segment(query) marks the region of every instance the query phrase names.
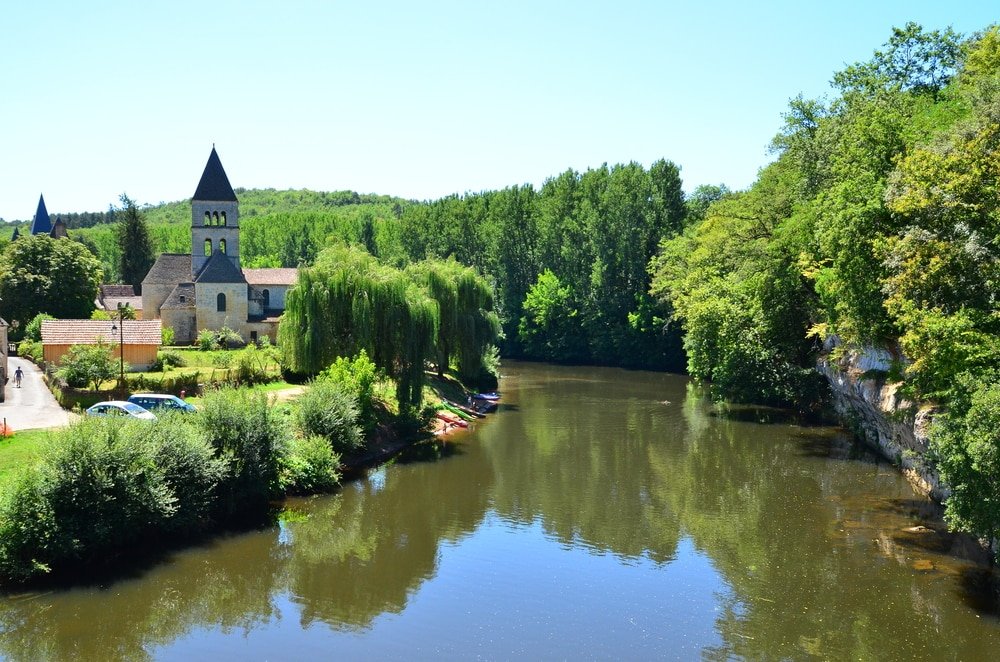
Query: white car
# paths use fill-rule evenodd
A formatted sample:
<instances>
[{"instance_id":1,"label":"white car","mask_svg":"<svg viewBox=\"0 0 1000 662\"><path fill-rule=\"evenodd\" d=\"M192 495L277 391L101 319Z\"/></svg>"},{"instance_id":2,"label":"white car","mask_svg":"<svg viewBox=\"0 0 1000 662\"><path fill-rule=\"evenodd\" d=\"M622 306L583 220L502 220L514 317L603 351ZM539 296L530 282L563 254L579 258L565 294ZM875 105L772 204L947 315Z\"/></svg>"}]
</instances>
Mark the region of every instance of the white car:
<instances>
[{"instance_id":1,"label":"white car","mask_svg":"<svg viewBox=\"0 0 1000 662\"><path fill-rule=\"evenodd\" d=\"M86 410L85 413L89 416L113 416L130 417L143 420L156 420L156 416L142 407L133 403L124 401L107 401L97 403Z\"/></svg>"}]
</instances>

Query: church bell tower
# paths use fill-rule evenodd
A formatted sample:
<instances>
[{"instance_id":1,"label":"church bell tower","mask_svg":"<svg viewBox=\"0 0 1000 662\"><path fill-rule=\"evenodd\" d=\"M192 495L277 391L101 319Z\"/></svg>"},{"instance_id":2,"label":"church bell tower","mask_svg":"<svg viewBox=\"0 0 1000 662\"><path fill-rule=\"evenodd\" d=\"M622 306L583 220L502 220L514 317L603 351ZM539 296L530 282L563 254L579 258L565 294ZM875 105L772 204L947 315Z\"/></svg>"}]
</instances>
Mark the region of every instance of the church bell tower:
<instances>
[{"instance_id":1,"label":"church bell tower","mask_svg":"<svg viewBox=\"0 0 1000 662\"><path fill-rule=\"evenodd\" d=\"M222 253L230 260L237 270L241 270L239 254L239 220L238 200L225 172L214 146L192 200L192 251L191 255L193 276L196 280L210 257L216 253Z\"/></svg>"}]
</instances>

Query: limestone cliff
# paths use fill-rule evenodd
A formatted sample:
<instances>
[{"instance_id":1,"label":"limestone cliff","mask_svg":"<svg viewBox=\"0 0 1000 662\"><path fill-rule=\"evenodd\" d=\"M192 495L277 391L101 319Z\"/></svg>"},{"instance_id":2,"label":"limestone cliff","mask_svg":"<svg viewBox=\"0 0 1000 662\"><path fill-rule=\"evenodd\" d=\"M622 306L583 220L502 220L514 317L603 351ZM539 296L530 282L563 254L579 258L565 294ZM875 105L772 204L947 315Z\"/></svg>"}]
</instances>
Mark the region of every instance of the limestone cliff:
<instances>
[{"instance_id":1,"label":"limestone cliff","mask_svg":"<svg viewBox=\"0 0 1000 662\"><path fill-rule=\"evenodd\" d=\"M817 368L829 381L836 411L873 448L891 461L897 463L903 473L918 490L940 502L947 496L947 488L942 485L936 472L926 460L930 429L935 409L928 405L919 405L904 398L899 392L900 383L888 380L894 357L888 350L874 348L848 349L837 347L835 338L828 341L825 353L817 362Z\"/></svg>"}]
</instances>

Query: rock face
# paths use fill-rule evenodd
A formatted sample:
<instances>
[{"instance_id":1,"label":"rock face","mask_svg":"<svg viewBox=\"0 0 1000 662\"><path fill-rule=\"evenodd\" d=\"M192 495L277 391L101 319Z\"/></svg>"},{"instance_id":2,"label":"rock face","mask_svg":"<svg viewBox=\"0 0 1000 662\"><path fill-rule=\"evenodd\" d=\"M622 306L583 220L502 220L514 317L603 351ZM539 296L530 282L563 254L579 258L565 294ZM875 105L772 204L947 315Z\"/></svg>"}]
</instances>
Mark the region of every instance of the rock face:
<instances>
[{"instance_id":1,"label":"rock face","mask_svg":"<svg viewBox=\"0 0 1000 662\"><path fill-rule=\"evenodd\" d=\"M899 393L900 383L888 381L888 377L894 361L900 360L887 350L874 348L850 349L837 348L837 342L834 338L827 341L826 352L817 362L817 368L829 381L836 411L872 448L897 465L918 491L940 502L948 496L947 488L942 485L936 472L926 460L930 429L935 409L927 405L921 406L906 399Z\"/></svg>"}]
</instances>

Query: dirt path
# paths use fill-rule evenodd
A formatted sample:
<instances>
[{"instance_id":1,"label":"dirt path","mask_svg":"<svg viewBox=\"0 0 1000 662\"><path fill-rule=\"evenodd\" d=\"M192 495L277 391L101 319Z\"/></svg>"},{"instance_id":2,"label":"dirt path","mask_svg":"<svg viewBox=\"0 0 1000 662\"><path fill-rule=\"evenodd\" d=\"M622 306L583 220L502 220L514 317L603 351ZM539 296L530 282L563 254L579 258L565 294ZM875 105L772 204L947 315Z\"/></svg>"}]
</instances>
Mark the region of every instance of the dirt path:
<instances>
[{"instance_id":1,"label":"dirt path","mask_svg":"<svg viewBox=\"0 0 1000 662\"><path fill-rule=\"evenodd\" d=\"M60 407L44 382L41 370L28 360L16 357L9 357L10 380L6 387L6 399L0 406L0 419L6 418L7 424L16 432L17 430L66 426L74 416ZM20 389L15 386L13 375L18 366L25 372Z\"/></svg>"}]
</instances>

